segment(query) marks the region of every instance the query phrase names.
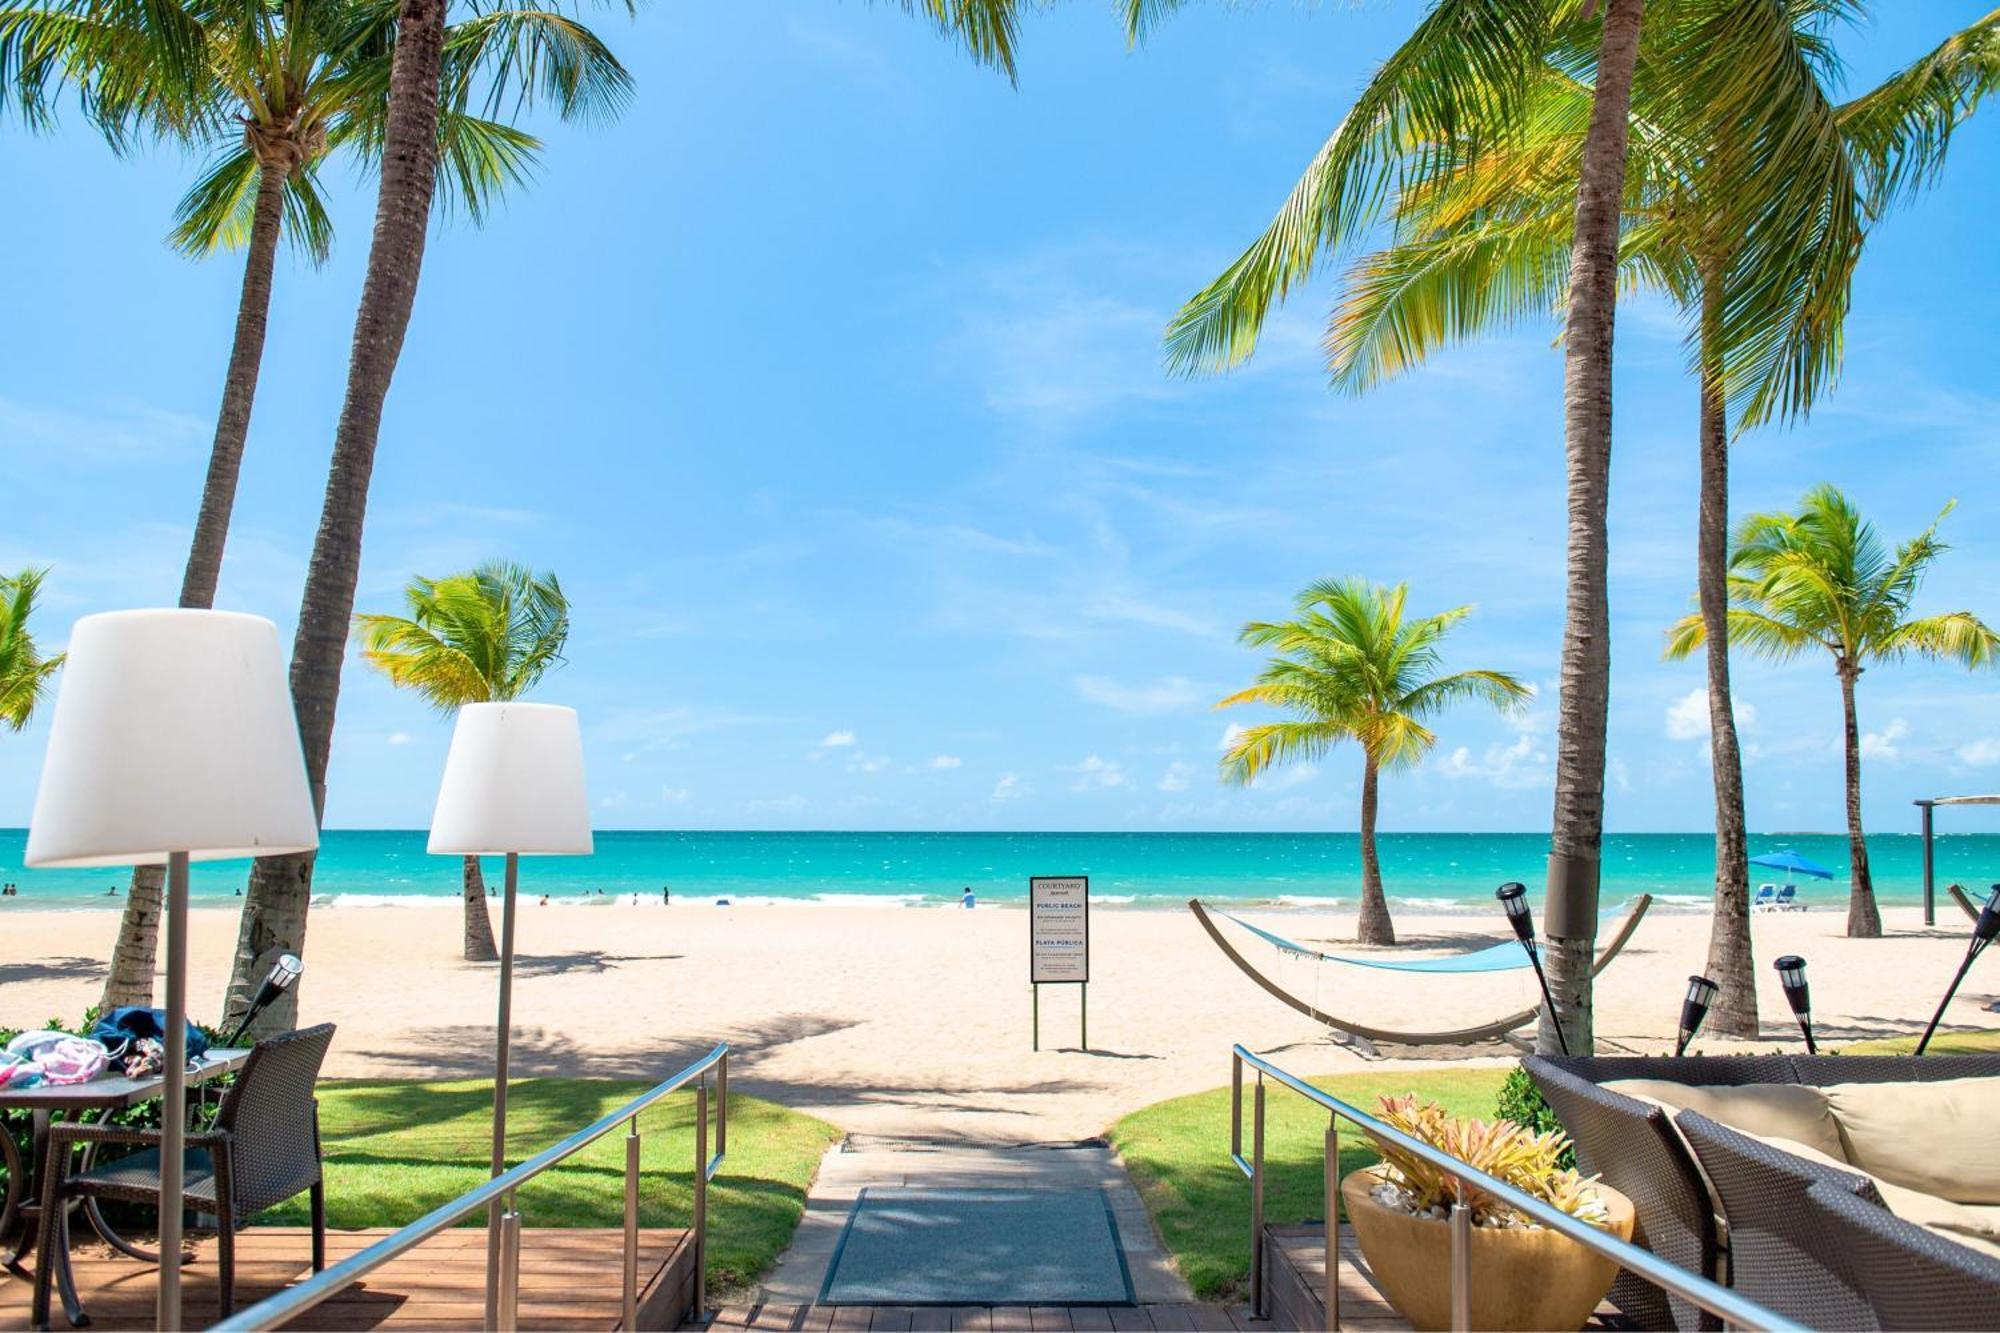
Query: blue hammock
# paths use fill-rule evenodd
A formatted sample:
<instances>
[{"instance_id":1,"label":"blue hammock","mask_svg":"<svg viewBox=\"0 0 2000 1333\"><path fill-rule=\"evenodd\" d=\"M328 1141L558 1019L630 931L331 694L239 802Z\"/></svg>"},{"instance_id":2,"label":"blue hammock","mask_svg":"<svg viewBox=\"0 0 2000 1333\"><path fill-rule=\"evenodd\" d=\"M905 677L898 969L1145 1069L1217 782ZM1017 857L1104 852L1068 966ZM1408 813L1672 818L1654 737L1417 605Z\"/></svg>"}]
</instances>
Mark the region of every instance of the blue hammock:
<instances>
[{"instance_id":1,"label":"blue hammock","mask_svg":"<svg viewBox=\"0 0 2000 1333\"><path fill-rule=\"evenodd\" d=\"M1438 958L1409 960L1331 955L1273 933L1226 912L1216 913L1289 954L1331 962L1395 971L1425 973L1477 973L1519 970L1530 967L1530 960L1517 941L1508 941L1477 950Z\"/></svg>"}]
</instances>

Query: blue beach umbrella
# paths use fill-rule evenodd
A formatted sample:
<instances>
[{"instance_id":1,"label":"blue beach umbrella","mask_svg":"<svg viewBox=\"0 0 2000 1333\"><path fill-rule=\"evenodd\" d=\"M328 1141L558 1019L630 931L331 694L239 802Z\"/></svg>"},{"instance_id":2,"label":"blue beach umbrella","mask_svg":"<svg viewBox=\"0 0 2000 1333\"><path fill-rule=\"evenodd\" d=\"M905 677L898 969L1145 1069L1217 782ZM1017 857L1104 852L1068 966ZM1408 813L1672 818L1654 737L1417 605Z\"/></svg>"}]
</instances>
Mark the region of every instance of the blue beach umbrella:
<instances>
[{"instance_id":1,"label":"blue beach umbrella","mask_svg":"<svg viewBox=\"0 0 2000 1333\"><path fill-rule=\"evenodd\" d=\"M1750 858L1750 864L1784 870L1787 876L1786 883L1790 887L1794 873L1829 880L1833 878L1834 872L1803 856L1790 849Z\"/></svg>"}]
</instances>

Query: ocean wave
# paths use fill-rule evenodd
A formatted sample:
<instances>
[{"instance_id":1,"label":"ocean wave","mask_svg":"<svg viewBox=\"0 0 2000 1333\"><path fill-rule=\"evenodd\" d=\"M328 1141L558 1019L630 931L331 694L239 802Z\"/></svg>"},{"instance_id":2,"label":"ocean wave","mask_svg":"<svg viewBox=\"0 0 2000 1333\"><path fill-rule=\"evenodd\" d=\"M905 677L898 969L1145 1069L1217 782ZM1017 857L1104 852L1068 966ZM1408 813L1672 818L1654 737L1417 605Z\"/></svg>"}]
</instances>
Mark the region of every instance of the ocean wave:
<instances>
[{"instance_id":1,"label":"ocean wave","mask_svg":"<svg viewBox=\"0 0 2000 1333\"><path fill-rule=\"evenodd\" d=\"M1419 911L1456 912L1463 911L1474 905L1465 899L1459 898L1429 897L1411 897L1397 896L1390 899L1393 905Z\"/></svg>"}]
</instances>

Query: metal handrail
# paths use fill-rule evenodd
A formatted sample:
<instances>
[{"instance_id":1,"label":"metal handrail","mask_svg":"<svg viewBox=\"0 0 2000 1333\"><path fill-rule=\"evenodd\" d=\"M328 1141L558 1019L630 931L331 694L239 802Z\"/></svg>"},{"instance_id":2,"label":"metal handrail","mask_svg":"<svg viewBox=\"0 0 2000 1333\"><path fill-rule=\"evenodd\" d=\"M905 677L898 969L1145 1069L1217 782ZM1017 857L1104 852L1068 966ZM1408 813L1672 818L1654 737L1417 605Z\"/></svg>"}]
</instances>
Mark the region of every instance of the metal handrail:
<instances>
[{"instance_id":1,"label":"metal handrail","mask_svg":"<svg viewBox=\"0 0 2000 1333\"><path fill-rule=\"evenodd\" d=\"M1563 1212L1378 1119L1271 1063L1239 1044L1232 1047L1231 1159L1252 1185L1252 1311L1263 1318L1265 1299L1263 1216L1264 1079L1268 1077L1330 1111L1325 1164L1326 1252L1326 1314L1329 1327L1338 1325L1338 1157L1337 1122L1343 1118L1375 1138L1427 1162L1458 1180L1461 1192L1468 1185L1484 1191L1549 1230L1560 1233L1649 1282L1687 1300L1735 1328L1770 1330L1774 1333L1803 1333L1803 1327L1701 1276L1663 1260L1650 1251ZM1470 1328L1471 1212L1461 1201L1451 1208L1451 1310L1454 1329ZM1252 1159L1242 1153L1242 1099L1244 1065L1255 1070Z\"/></svg>"},{"instance_id":2,"label":"metal handrail","mask_svg":"<svg viewBox=\"0 0 2000 1333\"><path fill-rule=\"evenodd\" d=\"M707 1186L725 1159L727 1131L727 1068L729 1044L718 1044L704 1056L619 1108L530 1158L435 1209L360 1252L212 1326L211 1333L243 1333L275 1327L325 1301L378 1268L497 1200L505 1205L501 1220L503 1264L488 1280L498 1284L498 1328L511 1331L517 1324L520 1224L513 1200L518 1187L608 1134L622 1121L628 1124L624 1232L624 1328L636 1328L639 1114L697 1079L693 1238L696 1274L693 1286L694 1317L702 1315L702 1277L705 1267ZM708 1153L708 1088L705 1075L716 1070L717 1123L714 1155Z\"/></svg>"}]
</instances>

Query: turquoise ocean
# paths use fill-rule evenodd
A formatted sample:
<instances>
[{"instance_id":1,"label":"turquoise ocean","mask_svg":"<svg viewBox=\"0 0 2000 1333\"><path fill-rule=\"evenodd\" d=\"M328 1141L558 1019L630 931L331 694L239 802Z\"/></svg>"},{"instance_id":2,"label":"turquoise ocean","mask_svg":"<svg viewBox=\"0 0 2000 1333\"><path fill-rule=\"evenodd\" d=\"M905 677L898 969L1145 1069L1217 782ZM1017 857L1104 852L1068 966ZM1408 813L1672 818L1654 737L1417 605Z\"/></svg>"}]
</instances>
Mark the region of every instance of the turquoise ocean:
<instances>
[{"instance_id":1,"label":"turquoise ocean","mask_svg":"<svg viewBox=\"0 0 2000 1333\"><path fill-rule=\"evenodd\" d=\"M1280 908L1323 908L1354 904L1360 879L1358 840L1354 834L1200 833L1029 833L599 831L592 857L535 858L525 864L528 888L559 903L638 895L657 901L663 885L671 886L675 905L807 903L839 908L954 904L965 886L990 903L1024 901L1030 875L1087 874L1099 906L1167 907L1191 897ZM1421 909L1490 908L1495 885L1516 878L1538 891L1544 875L1547 835L1400 833L1379 838L1385 879L1393 905ZM422 830L330 830L325 834L315 876L316 904L337 907L388 907L458 894L459 860L427 854ZM1708 834L1623 834L1605 838L1603 893L1607 907L1644 891L1668 906L1701 907L1711 893L1713 842ZM25 831L0 828L0 879L20 885L19 907L116 908L123 871L22 870ZM1836 872L1833 881L1800 879L1799 894L1807 902L1841 903L1847 892L1847 847L1844 835L1752 835L1751 855L1791 848ZM1977 895L2000 875L2000 834L1940 834L1936 843L1937 883L1964 883ZM1921 841L1915 834L1878 834L1868 839L1877 892L1885 903L1915 903L1921 894ZM245 881L246 862L215 862L193 867L192 896L197 903L232 900ZM1753 882L1783 882L1782 873L1753 869Z\"/></svg>"}]
</instances>

